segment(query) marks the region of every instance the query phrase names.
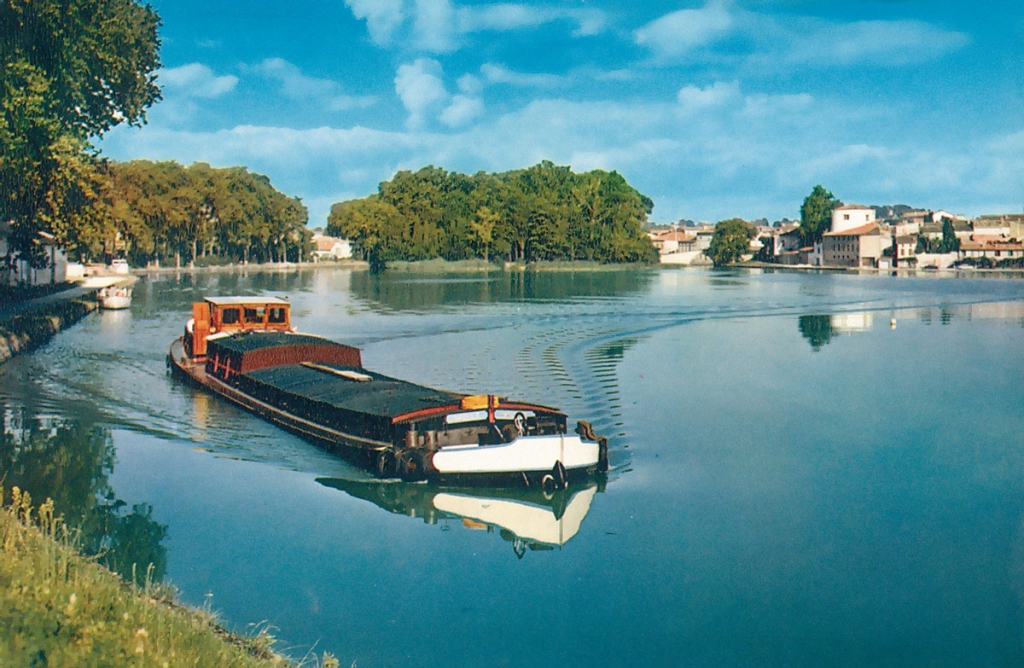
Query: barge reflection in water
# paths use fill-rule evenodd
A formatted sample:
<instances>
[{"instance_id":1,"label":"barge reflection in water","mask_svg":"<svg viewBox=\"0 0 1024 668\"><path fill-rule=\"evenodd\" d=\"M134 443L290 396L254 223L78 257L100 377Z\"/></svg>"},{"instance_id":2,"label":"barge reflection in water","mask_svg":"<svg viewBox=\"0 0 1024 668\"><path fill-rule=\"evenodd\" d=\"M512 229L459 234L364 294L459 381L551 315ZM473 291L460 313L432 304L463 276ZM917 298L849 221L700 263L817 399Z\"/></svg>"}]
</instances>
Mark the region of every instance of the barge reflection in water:
<instances>
[{"instance_id":1,"label":"barge reflection in water","mask_svg":"<svg viewBox=\"0 0 1024 668\"><path fill-rule=\"evenodd\" d=\"M433 525L443 521L442 530L450 530L446 520L461 520L464 527L473 530L497 531L502 538L511 543L517 557L523 558L527 550L551 550L562 546L577 535L597 493L604 491L604 478L546 494L540 490L463 488L391 481L362 481L337 478L317 478L319 484L343 491L353 497L368 501L389 512L422 519L424 523Z\"/></svg>"}]
</instances>

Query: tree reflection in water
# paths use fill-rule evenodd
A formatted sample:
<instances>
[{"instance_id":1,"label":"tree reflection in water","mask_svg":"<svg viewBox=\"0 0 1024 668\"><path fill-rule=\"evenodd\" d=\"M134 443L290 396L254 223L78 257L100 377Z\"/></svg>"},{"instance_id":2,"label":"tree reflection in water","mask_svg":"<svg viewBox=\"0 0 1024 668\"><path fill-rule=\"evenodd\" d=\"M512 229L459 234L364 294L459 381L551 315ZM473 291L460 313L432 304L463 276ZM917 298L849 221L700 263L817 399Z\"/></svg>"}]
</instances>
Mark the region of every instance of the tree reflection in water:
<instances>
[{"instance_id":1,"label":"tree reflection in water","mask_svg":"<svg viewBox=\"0 0 1024 668\"><path fill-rule=\"evenodd\" d=\"M68 525L78 530L78 543L80 551L98 557L99 562L125 578L141 584L148 578L153 581L162 581L166 568L166 548L161 544L167 534L167 527L152 519L152 507L145 503L135 504L128 511L127 504L116 496L108 481L114 467L115 453L110 430L78 420L65 420L33 413L25 407L11 407L0 404L3 420L0 426L0 479L8 501L11 489L16 486L30 494L38 502L52 498L56 513L63 516Z\"/></svg>"},{"instance_id":2,"label":"tree reflection in water","mask_svg":"<svg viewBox=\"0 0 1024 668\"><path fill-rule=\"evenodd\" d=\"M814 351L817 351L830 342L834 335L834 333L831 322L831 316L827 315L804 315L799 317L798 324L799 330L802 336L809 341Z\"/></svg>"}]
</instances>

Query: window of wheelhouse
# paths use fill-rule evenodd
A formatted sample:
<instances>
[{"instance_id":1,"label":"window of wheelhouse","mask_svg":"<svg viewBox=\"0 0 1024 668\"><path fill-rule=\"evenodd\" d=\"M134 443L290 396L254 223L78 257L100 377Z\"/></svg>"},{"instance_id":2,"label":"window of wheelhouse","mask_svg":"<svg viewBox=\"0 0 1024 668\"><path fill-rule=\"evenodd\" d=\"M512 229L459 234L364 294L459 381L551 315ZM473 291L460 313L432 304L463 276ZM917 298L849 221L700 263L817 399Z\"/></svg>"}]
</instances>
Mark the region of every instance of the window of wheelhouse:
<instances>
[{"instance_id":1,"label":"window of wheelhouse","mask_svg":"<svg viewBox=\"0 0 1024 668\"><path fill-rule=\"evenodd\" d=\"M273 324L283 324L286 320L286 309L283 307L271 307L268 311L268 323Z\"/></svg>"},{"instance_id":2,"label":"window of wheelhouse","mask_svg":"<svg viewBox=\"0 0 1024 668\"><path fill-rule=\"evenodd\" d=\"M221 323L225 325L238 324L240 319L239 309L235 308L226 308L221 311Z\"/></svg>"},{"instance_id":3,"label":"window of wheelhouse","mask_svg":"<svg viewBox=\"0 0 1024 668\"><path fill-rule=\"evenodd\" d=\"M244 308L244 316L246 324L262 324L264 320L265 307L261 306L248 306Z\"/></svg>"}]
</instances>

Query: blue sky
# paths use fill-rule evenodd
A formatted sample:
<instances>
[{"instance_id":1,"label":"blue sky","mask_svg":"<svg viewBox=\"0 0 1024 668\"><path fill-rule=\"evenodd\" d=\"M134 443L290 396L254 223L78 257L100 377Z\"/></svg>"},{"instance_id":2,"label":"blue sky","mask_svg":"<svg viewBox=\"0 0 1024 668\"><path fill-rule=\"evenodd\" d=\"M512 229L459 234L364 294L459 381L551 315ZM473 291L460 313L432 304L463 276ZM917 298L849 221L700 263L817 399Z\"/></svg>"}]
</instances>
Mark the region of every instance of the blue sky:
<instances>
[{"instance_id":1,"label":"blue sky","mask_svg":"<svg viewBox=\"0 0 1024 668\"><path fill-rule=\"evenodd\" d=\"M595 0L472 2L457 0L253 0L244 4L219 0L152 0L162 19L163 101L151 108L144 128L116 128L98 143L105 154L120 161L138 158L244 166L269 176L278 190L301 197L310 209L310 226L323 225L331 203L368 195L397 171L431 164L466 173L524 168L545 159L580 170L615 169L655 203L652 221L798 218L801 201L818 182L849 204L906 204L973 215L1021 211L1024 206L1024 4L1017 0L958 2L951 0L734 0L626 2Z\"/></svg>"}]
</instances>

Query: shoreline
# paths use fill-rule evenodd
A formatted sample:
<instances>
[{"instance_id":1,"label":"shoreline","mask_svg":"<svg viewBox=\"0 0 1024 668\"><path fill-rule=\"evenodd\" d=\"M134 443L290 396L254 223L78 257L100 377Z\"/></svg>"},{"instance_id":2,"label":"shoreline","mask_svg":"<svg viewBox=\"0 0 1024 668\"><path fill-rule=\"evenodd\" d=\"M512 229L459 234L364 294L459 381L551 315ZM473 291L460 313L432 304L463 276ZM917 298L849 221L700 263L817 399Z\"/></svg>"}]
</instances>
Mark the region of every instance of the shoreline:
<instances>
[{"instance_id":1,"label":"shoreline","mask_svg":"<svg viewBox=\"0 0 1024 668\"><path fill-rule=\"evenodd\" d=\"M478 273L507 272L614 271L657 268L659 264L618 263L601 263L593 261L576 261L506 262L501 264L479 260L468 260L450 261L438 259L411 261L396 261L387 263L386 272L455 272ZM149 267L133 268L130 273L134 276L217 273L282 273L304 271L320 268L350 269L356 271L369 271L369 263L361 260L343 260L335 262L303 262L213 265L202 267Z\"/></svg>"},{"instance_id":2,"label":"shoreline","mask_svg":"<svg viewBox=\"0 0 1024 668\"><path fill-rule=\"evenodd\" d=\"M48 303L23 312L19 312L0 317L0 365L18 355L32 350L48 342L59 332L72 326L89 314L99 309L99 304L95 296L95 291L80 294L78 290L71 290L77 294L62 296L60 292L50 296Z\"/></svg>"},{"instance_id":3,"label":"shoreline","mask_svg":"<svg viewBox=\"0 0 1024 668\"><path fill-rule=\"evenodd\" d=\"M965 268L934 269L914 268L880 268L813 266L805 265L783 265L753 261L730 264L730 268L769 270L799 273L837 273L853 275L870 275L904 277L957 279L955 278L1013 278L1024 279L1024 269L994 268L989 269Z\"/></svg>"},{"instance_id":4,"label":"shoreline","mask_svg":"<svg viewBox=\"0 0 1024 668\"><path fill-rule=\"evenodd\" d=\"M666 263L604 263L583 260L575 261L508 262L499 263L470 260L450 261L439 259L388 262L385 272L422 273L496 273L602 272L661 269L711 269L710 265L689 265ZM873 268L785 265L753 261L730 264L728 268L778 271L798 273L828 273L927 278L1011 278L1024 279L1024 269L993 268L989 269L965 268L950 269L890 268L879 269ZM234 273L292 273L324 268L347 269L354 271L369 271L369 263L361 260L215 265L201 267L154 267L132 268L132 276Z\"/></svg>"},{"instance_id":5,"label":"shoreline","mask_svg":"<svg viewBox=\"0 0 1024 668\"><path fill-rule=\"evenodd\" d=\"M56 516L49 500L36 508L30 496L15 487L8 491L0 487L0 495L5 502L0 510L0 600L11 624L0 637L0 664L25 665L198 665L229 665L252 668L290 668L295 663L273 650L274 639L263 626L254 637L231 632L219 624L214 613L179 603L174 589L160 583L132 584L75 549L75 532ZM318 665L337 666L337 662L326 652Z\"/></svg>"}]
</instances>

